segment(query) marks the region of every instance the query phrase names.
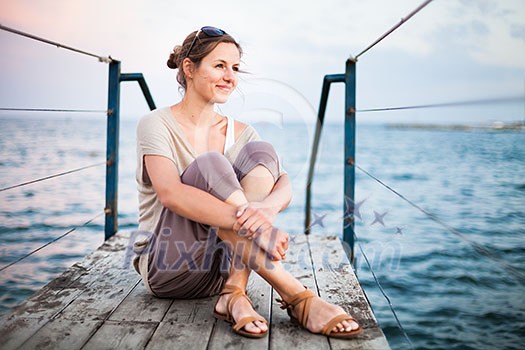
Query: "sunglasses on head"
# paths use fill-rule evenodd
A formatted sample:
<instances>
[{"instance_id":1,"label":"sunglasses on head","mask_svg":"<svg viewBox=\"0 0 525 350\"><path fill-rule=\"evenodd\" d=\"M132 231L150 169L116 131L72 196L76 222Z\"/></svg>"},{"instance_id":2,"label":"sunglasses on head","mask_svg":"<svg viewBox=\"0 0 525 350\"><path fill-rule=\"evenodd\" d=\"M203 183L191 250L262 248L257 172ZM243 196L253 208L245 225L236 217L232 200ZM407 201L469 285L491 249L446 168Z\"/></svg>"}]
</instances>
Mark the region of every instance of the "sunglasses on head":
<instances>
[{"instance_id":1,"label":"sunglasses on head","mask_svg":"<svg viewBox=\"0 0 525 350\"><path fill-rule=\"evenodd\" d=\"M224 35L227 33L223 30L215 27L209 26L204 26L198 31L193 40L187 53L185 58L188 58L191 51L194 46L198 36L202 32L208 36L209 37L219 37Z\"/></svg>"}]
</instances>

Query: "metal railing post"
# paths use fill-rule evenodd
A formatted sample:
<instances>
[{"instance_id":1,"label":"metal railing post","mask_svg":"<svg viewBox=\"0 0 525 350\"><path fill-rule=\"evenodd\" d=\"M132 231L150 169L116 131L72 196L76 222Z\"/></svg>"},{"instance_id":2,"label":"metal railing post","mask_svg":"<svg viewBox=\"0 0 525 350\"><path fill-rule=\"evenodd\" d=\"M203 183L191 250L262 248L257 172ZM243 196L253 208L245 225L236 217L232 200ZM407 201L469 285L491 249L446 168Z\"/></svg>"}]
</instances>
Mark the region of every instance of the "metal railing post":
<instances>
[{"instance_id":1,"label":"metal railing post","mask_svg":"<svg viewBox=\"0 0 525 350\"><path fill-rule=\"evenodd\" d=\"M350 58L346 61L345 82L345 99L344 154L344 210L343 233L343 241L347 243L351 252L350 260L353 264L354 256L354 225L355 181L355 149L356 127L356 120L355 116L356 110L356 59Z\"/></svg>"},{"instance_id":2,"label":"metal railing post","mask_svg":"<svg viewBox=\"0 0 525 350\"><path fill-rule=\"evenodd\" d=\"M331 84L345 81L345 74L333 74L331 75L325 75L323 81L321 96L316 125L310 160L309 170L307 179L306 190L305 217L305 234L310 234L311 216L311 189L319 145L321 133L323 126L327 103Z\"/></svg>"},{"instance_id":3,"label":"metal railing post","mask_svg":"<svg viewBox=\"0 0 525 350\"><path fill-rule=\"evenodd\" d=\"M105 216L105 239L108 239L116 233L118 229L118 208L117 204L118 198L118 171L119 149L120 105L120 75L121 65L120 61L112 60L109 67L108 88L107 132L106 173L106 193Z\"/></svg>"}]
</instances>

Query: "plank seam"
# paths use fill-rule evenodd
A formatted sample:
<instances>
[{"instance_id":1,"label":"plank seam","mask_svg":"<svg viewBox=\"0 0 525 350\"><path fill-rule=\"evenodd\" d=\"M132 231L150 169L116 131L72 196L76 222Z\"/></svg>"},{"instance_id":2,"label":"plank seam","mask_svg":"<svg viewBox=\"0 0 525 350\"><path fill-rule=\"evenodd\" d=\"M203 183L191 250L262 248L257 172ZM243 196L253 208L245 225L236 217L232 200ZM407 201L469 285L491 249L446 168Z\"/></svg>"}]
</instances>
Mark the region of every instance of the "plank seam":
<instances>
[{"instance_id":1,"label":"plank seam","mask_svg":"<svg viewBox=\"0 0 525 350\"><path fill-rule=\"evenodd\" d=\"M84 348L86 345L100 329L114 312L122 303L131 293L134 289L140 282L140 280L138 280L133 286L120 301L105 317L100 324L96 327L94 332L89 336L81 347L80 349Z\"/></svg>"}]
</instances>

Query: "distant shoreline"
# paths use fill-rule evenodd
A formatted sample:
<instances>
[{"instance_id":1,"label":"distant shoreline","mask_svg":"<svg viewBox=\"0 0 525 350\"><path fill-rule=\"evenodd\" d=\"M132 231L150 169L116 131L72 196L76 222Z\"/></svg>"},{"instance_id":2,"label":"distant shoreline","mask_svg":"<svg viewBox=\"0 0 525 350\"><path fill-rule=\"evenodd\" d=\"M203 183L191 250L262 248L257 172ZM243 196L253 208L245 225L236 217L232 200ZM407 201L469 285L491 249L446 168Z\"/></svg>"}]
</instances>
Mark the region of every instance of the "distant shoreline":
<instances>
[{"instance_id":1,"label":"distant shoreline","mask_svg":"<svg viewBox=\"0 0 525 350\"><path fill-rule=\"evenodd\" d=\"M404 129L415 129L436 130L459 131L483 131L487 130L496 131L506 131L510 130L521 131L525 131L525 122L494 122L491 124L474 125L458 124L440 124L406 123L391 123L385 124L387 128Z\"/></svg>"}]
</instances>

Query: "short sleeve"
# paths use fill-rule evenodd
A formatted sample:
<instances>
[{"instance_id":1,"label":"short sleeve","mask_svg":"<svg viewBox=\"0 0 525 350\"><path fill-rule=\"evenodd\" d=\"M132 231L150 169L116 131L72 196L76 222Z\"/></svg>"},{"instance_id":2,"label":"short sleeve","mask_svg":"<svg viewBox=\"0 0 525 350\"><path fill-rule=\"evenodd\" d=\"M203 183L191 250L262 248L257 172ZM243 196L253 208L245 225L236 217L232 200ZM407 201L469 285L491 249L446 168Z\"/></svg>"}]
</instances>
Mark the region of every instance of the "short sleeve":
<instances>
[{"instance_id":1,"label":"short sleeve","mask_svg":"<svg viewBox=\"0 0 525 350\"><path fill-rule=\"evenodd\" d=\"M140 172L142 175L142 180L146 183L150 183L144 164L144 156L149 155L156 155L165 157L171 160L175 164L177 164L171 144L172 144L170 133L167 127L157 115L151 114L142 118L137 125L137 155L140 157L139 162Z\"/></svg>"}]
</instances>

